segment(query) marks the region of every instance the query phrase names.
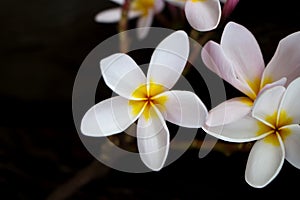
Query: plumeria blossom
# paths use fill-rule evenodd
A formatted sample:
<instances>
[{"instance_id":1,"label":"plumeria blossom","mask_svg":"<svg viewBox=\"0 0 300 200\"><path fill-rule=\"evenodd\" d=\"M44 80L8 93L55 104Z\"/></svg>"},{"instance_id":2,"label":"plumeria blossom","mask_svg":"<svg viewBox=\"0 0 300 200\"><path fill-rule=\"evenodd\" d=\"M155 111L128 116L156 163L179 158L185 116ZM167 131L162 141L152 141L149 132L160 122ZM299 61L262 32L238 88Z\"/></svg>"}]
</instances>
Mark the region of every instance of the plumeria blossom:
<instances>
[{"instance_id":1,"label":"plumeria blossom","mask_svg":"<svg viewBox=\"0 0 300 200\"><path fill-rule=\"evenodd\" d=\"M143 28L137 30L138 38L142 39L146 37L148 33L149 29L146 27L150 27L152 23L154 15L157 13L161 12L164 8L164 1L162 0L132 0L130 4L130 10L129 8L128 18L131 19L138 17L137 26L139 28ZM122 9L123 8L119 7L118 8L114 8L103 11L97 14L95 18L96 21L102 23L111 23L118 22L121 18ZM125 2L125 0L110 0L122 6Z\"/></svg>"},{"instance_id":2,"label":"plumeria blossom","mask_svg":"<svg viewBox=\"0 0 300 200\"><path fill-rule=\"evenodd\" d=\"M246 166L245 179L251 186L259 188L263 187L270 183L278 174L282 167L285 159L291 164L300 170L300 125L300 104L297 102L300 97L300 78L296 78L286 89L282 86L275 86L262 92L262 93L256 100L254 104L252 114L245 117L240 120L230 124L224 125L221 133L214 127L206 131L211 134L226 141L235 142L247 142L257 140L251 149Z\"/></svg>"},{"instance_id":3,"label":"plumeria blossom","mask_svg":"<svg viewBox=\"0 0 300 200\"><path fill-rule=\"evenodd\" d=\"M265 68L265 66L262 54L258 44L253 35L244 27L233 22L229 22L224 29L220 44L218 44L213 41L208 41L203 48L201 54L203 62L208 68L247 96L248 97L239 97L228 100L220 104L210 111L206 123L207 126L221 126L233 122L242 118L250 113L254 101L261 92L277 85L287 85L297 77L300 76L300 32L293 33L281 40L273 57Z\"/></svg>"},{"instance_id":4,"label":"plumeria blossom","mask_svg":"<svg viewBox=\"0 0 300 200\"><path fill-rule=\"evenodd\" d=\"M215 29L218 25L220 21L221 17L221 8L220 0L166 0L168 2L179 7L184 8L186 17L189 23L195 30L200 31L209 31ZM221 2L226 4L228 4L227 5L225 10L227 14L231 13L238 1L236 0L229 0L225 3L226 1L227 0L221 0Z\"/></svg>"},{"instance_id":5,"label":"plumeria blossom","mask_svg":"<svg viewBox=\"0 0 300 200\"><path fill-rule=\"evenodd\" d=\"M169 131L165 121L166 120L177 125L192 128L198 128L203 125L207 116L207 109L200 99L193 92L177 90L170 91L180 77L188 58L189 50L189 42L187 34L182 31L176 31L161 42L156 48L151 58L146 78L143 72L135 62L128 55L120 53L114 54L100 61L100 66L105 83L116 93L121 96L116 96L105 100L95 105L87 111L82 120L81 126L81 130L84 135L98 137L111 135L122 132L137 120L137 140L138 148L142 161L151 169L156 171L161 169L165 162L169 148Z\"/></svg>"}]
</instances>

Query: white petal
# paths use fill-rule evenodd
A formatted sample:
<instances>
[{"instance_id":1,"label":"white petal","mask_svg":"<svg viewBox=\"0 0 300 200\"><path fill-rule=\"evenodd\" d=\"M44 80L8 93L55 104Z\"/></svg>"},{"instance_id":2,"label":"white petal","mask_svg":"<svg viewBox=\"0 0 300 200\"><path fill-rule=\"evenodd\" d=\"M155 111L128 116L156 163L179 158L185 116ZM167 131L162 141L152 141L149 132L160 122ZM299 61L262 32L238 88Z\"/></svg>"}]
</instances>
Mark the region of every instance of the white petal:
<instances>
[{"instance_id":1,"label":"white petal","mask_svg":"<svg viewBox=\"0 0 300 200\"><path fill-rule=\"evenodd\" d=\"M112 98L102 101L91 108L86 112L81 122L81 131L84 135L91 136L108 136L114 134L119 133L123 131L127 128L138 118L139 114L133 115L131 111L128 100L119 96L117 96Z\"/></svg>"},{"instance_id":2,"label":"white petal","mask_svg":"<svg viewBox=\"0 0 300 200\"><path fill-rule=\"evenodd\" d=\"M245 177L248 184L254 187L259 188L265 187L268 184L275 178L281 169L284 162L285 154L283 145L281 140L279 136L277 135L278 140L279 144L275 145L269 142L269 137L275 137L273 134L262 140L256 142L252 148L248 159L246 168ZM277 139L273 138L270 140Z\"/></svg>"},{"instance_id":3,"label":"white petal","mask_svg":"<svg viewBox=\"0 0 300 200\"><path fill-rule=\"evenodd\" d=\"M264 137L269 134L270 134L271 129L267 126L256 119L248 115L246 115L246 116L238 120L228 124L217 126L209 127L211 126L205 125L204 124L203 130L204 128L205 132L219 139L220 139L231 142L247 142L257 140Z\"/></svg>"},{"instance_id":4,"label":"white petal","mask_svg":"<svg viewBox=\"0 0 300 200\"><path fill-rule=\"evenodd\" d=\"M284 77L274 82L266 84L260 91L258 95L258 96L264 92L266 90L276 86L284 86L286 84L287 80L288 79Z\"/></svg>"},{"instance_id":5,"label":"white petal","mask_svg":"<svg viewBox=\"0 0 300 200\"><path fill-rule=\"evenodd\" d=\"M125 1L126 0L111 0L111 1L120 5L123 5Z\"/></svg>"},{"instance_id":6,"label":"white petal","mask_svg":"<svg viewBox=\"0 0 300 200\"><path fill-rule=\"evenodd\" d=\"M221 6L219 0L196 1L195 1L189 0L186 3L185 7L185 11L186 17L190 25L195 29L199 31L208 31L214 29L218 26L221 16Z\"/></svg>"},{"instance_id":7,"label":"white petal","mask_svg":"<svg viewBox=\"0 0 300 200\"><path fill-rule=\"evenodd\" d=\"M300 40L300 32L296 32L288 36L281 40L273 57L267 66L265 71L264 74L264 79L268 79L274 81L278 80L283 77L287 77L287 84L288 84L296 78L300 76L300 44L299 46Z\"/></svg>"},{"instance_id":8,"label":"white petal","mask_svg":"<svg viewBox=\"0 0 300 200\"><path fill-rule=\"evenodd\" d=\"M157 84L163 85L164 87L169 89L173 87L179 78L186 64L189 53L189 40L187 34L183 31L176 31L167 37L158 45L154 51L150 61L147 77L147 83L153 82Z\"/></svg>"},{"instance_id":9,"label":"white petal","mask_svg":"<svg viewBox=\"0 0 300 200\"><path fill-rule=\"evenodd\" d=\"M172 90L174 91L169 91L162 93L157 96L158 104L160 99L166 99L164 105L156 105L164 115L164 118L169 121L180 126L192 128L201 128L204 123L206 119L207 115L207 110L205 106L198 96L191 92L185 91L178 91Z\"/></svg>"},{"instance_id":10,"label":"white petal","mask_svg":"<svg viewBox=\"0 0 300 200\"><path fill-rule=\"evenodd\" d=\"M121 18L121 8L114 8L110 9L103 11L99 13L95 16L95 20L96 22L105 23L111 23L118 22Z\"/></svg>"},{"instance_id":11,"label":"white petal","mask_svg":"<svg viewBox=\"0 0 300 200\"><path fill-rule=\"evenodd\" d=\"M283 139L284 144L286 153L286 159L294 166L299 169L300 169L300 126L297 124L293 124L295 125L286 126L286 127L282 129L283 133L281 133L281 135Z\"/></svg>"},{"instance_id":12,"label":"white petal","mask_svg":"<svg viewBox=\"0 0 300 200\"><path fill-rule=\"evenodd\" d=\"M155 3L154 8L155 14L158 13L160 13L164 8L165 4L164 0L155 0Z\"/></svg>"},{"instance_id":13,"label":"white petal","mask_svg":"<svg viewBox=\"0 0 300 200\"><path fill-rule=\"evenodd\" d=\"M281 111L279 112L284 112L286 113L288 118L291 118L290 123L296 124L300 124L300 105L298 101L299 101L300 97L300 78L298 78L291 82L290 84L287 88L285 93L282 99L282 102L279 109Z\"/></svg>"},{"instance_id":14,"label":"white petal","mask_svg":"<svg viewBox=\"0 0 300 200\"><path fill-rule=\"evenodd\" d=\"M252 100L246 97L238 97L226 101L220 104L214 108L209 111L208 117L206 123L209 126L216 126L228 124L238 120L244 117L250 113L253 104Z\"/></svg>"},{"instance_id":15,"label":"white petal","mask_svg":"<svg viewBox=\"0 0 300 200\"><path fill-rule=\"evenodd\" d=\"M118 22L121 18L122 9L119 6L118 8L114 8L103 11L99 13L95 16L95 21L101 23L113 23ZM139 16L140 14L141 16L140 12L133 11L129 11L128 14L128 18L131 19Z\"/></svg>"},{"instance_id":16,"label":"white petal","mask_svg":"<svg viewBox=\"0 0 300 200\"><path fill-rule=\"evenodd\" d=\"M277 115L280 103L283 95L286 89L282 86L277 86L275 87L274 87L264 91L256 100L253 107L252 116L264 123L270 125L270 126L275 128L277 123Z\"/></svg>"},{"instance_id":17,"label":"white petal","mask_svg":"<svg viewBox=\"0 0 300 200\"><path fill-rule=\"evenodd\" d=\"M237 73L234 68L235 67L231 62L226 56L221 46L213 41L208 41L204 46L201 52L201 56L204 63L209 69L215 73L220 77L228 82L233 86L251 98L254 99L256 98L256 95L249 86L247 82L245 81L241 75L237 74Z\"/></svg>"},{"instance_id":18,"label":"white petal","mask_svg":"<svg viewBox=\"0 0 300 200\"><path fill-rule=\"evenodd\" d=\"M144 74L140 68L135 62L132 58L125 54L118 53L110 56L101 60L100 66L105 83L115 92L120 95L126 98L130 99L134 99L132 96L133 93L137 88L146 83L146 78Z\"/></svg>"},{"instance_id":19,"label":"white petal","mask_svg":"<svg viewBox=\"0 0 300 200\"><path fill-rule=\"evenodd\" d=\"M229 22L225 27L222 36L221 42L221 46L224 50L225 54L231 62L237 74L241 76L244 80L246 82L251 86L252 90L257 94L260 88L260 80L265 67L264 62L260 48L256 40L250 31L244 27L240 25L233 22Z\"/></svg>"},{"instance_id":20,"label":"white petal","mask_svg":"<svg viewBox=\"0 0 300 200\"><path fill-rule=\"evenodd\" d=\"M169 148L169 132L165 122L161 114L158 109L153 106L150 109L151 116L150 117L151 120L146 120L143 115L139 118L137 128L137 136L138 148L140 156L145 165L149 168L155 171L159 171L163 166L166 160L168 154Z\"/></svg>"},{"instance_id":21,"label":"white petal","mask_svg":"<svg viewBox=\"0 0 300 200\"><path fill-rule=\"evenodd\" d=\"M137 22L137 27L138 27L137 31L137 35L139 39L144 39L147 35L150 29L151 23L152 25L153 17L153 10L149 10L148 13L148 15L140 17Z\"/></svg>"}]
</instances>

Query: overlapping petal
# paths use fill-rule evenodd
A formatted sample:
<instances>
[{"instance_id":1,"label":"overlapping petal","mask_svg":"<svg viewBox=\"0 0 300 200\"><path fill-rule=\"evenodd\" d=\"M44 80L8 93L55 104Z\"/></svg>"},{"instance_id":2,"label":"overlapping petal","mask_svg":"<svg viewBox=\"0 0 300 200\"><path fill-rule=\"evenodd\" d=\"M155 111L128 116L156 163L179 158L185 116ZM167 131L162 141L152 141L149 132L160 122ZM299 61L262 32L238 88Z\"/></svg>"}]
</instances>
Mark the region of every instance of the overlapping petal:
<instances>
[{"instance_id":1,"label":"overlapping petal","mask_svg":"<svg viewBox=\"0 0 300 200\"><path fill-rule=\"evenodd\" d=\"M168 89L172 88L179 79L184 68L186 64L189 53L189 40L187 34L183 31L176 31L167 37L158 45L154 51L150 61L147 77L148 85L152 82L159 84L163 86Z\"/></svg>"},{"instance_id":2,"label":"overlapping petal","mask_svg":"<svg viewBox=\"0 0 300 200\"><path fill-rule=\"evenodd\" d=\"M285 93L282 99L282 102L278 111L286 113L288 118L290 119L290 123L293 124L300 124L300 105L298 101L300 97L300 78L298 78L292 82L287 88Z\"/></svg>"},{"instance_id":3,"label":"overlapping petal","mask_svg":"<svg viewBox=\"0 0 300 200\"><path fill-rule=\"evenodd\" d=\"M254 99L256 95L249 86L244 80L236 71L235 67L228 58L220 45L212 41L208 41L204 46L201 52L201 56L204 63L209 69L228 82L233 86L245 94Z\"/></svg>"},{"instance_id":4,"label":"overlapping petal","mask_svg":"<svg viewBox=\"0 0 300 200\"><path fill-rule=\"evenodd\" d=\"M267 90L264 92L257 98L253 107L252 116L264 123L272 127L276 128L277 121L277 117L279 106L281 102L282 96L283 96L285 91L286 91L284 87L280 86L277 86Z\"/></svg>"},{"instance_id":5,"label":"overlapping petal","mask_svg":"<svg viewBox=\"0 0 300 200\"><path fill-rule=\"evenodd\" d=\"M185 11L186 17L190 25L195 29L199 31L208 31L214 29L218 26L221 16L221 6L219 0L211 0L201 1L203 0L196 1L192 0L188 0L185 5Z\"/></svg>"},{"instance_id":6,"label":"overlapping petal","mask_svg":"<svg viewBox=\"0 0 300 200\"><path fill-rule=\"evenodd\" d=\"M289 35L280 41L276 51L270 62L268 64L265 70L263 77L263 83L271 81L275 81L281 79L279 78L286 77L287 79L287 84L288 84L296 78L300 76L300 44L299 46L300 40L300 32L296 32L294 33Z\"/></svg>"},{"instance_id":7,"label":"overlapping petal","mask_svg":"<svg viewBox=\"0 0 300 200\"><path fill-rule=\"evenodd\" d=\"M157 96L158 99L162 98L166 98L166 101L162 107L158 107L164 115L164 118L168 121L181 126L192 128L197 128L201 127L204 123L206 119L207 115L207 110L205 106L202 102L194 93L186 91L178 91L172 90L174 91L168 91L161 94Z\"/></svg>"},{"instance_id":8,"label":"overlapping petal","mask_svg":"<svg viewBox=\"0 0 300 200\"><path fill-rule=\"evenodd\" d=\"M300 144L300 128L299 124L293 124L295 125L290 125L283 128L281 136L282 136L285 148L286 153L285 157L286 156L287 161L297 168L300 169Z\"/></svg>"},{"instance_id":9,"label":"overlapping petal","mask_svg":"<svg viewBox=\"0 0 300 200\"><path fill-rule=\"evenodd\" d=\"M110 56L106 58L101 60L100 66L105 83L115 92L120 95L126 98L131 99L136 99L132 95L135 90L142 85L146 83L146 78L140 67L138 66L132 58L125 54L118 53Z\"/></svg>"},{"instance_id":10,"label":"overlapping petal","mask_svg":"<svg viewBox=\"0 0 300 200\"><path fill-rule=\"evenodd\" d=\"M238 97L225 101L209 111L206 123L207 126L218 126L228 124L232 122L236 121L244 117L250 113L252 108L253 102L250 98L246 97Z\"/></svg>"},{"instance_id":11,"label":"overlapping petal","mask_svg":"<svg viewBox=\"0 0 300 200\"><path fill-rule=\"evenodd\" d=\"M137 140L139 153L142 160L146 166L155 171L160 170L163 166L167 157L169 149L169 132L163 117L158 109L152 106L149 111L151 115L149 119L145 118L143 115L139 118L137 126Z\"/></svg>"},{"instance_id":12,"label":"overlapping petal","mask_svg":"<svg viewBox=\"0 0 300 200\"><path fill-rule=\"evenodd\" d=\"M271 133L272 131L269 127L264 124L256 119L248 115L246 115L246 116L238 120L228 124L218 126L214 126L210 127L206 125L203 126L203 129L209 134L219 139L221 139L225 141L234 142L245 142L254 141L262 138Z\"/></svg>"},{"instance_id":13,"label":"overlapping petal","mask_svg":"<svg viewBox=\"0 0 300 200\"><path fill-rule=\"evenodd\" d=\"M221 46L227 58L230 60L237 75L237 76L250 86L254 94L258 94L260 87L260 80L265 67L264 62L260 48L256 40L250 31L244 27L240 25L233 22L229 22L224 29L221 40Z\"/></svg>"},{"instance_id":14,"label":"overlapping petal","mask_svg":"<svg viewBox=\"0 0 300 200\"><path fill-rule=\"evenodd\" d=\"M273 180L277 175L281 169L284 162L285 152L283 144L281 139L278 134L275 135L273 134L261 140L257 141L252 148L248 158L247 166L246 167L245 178L248 184L252 186L257 188L261 188L265 186ZM274 139L278 141L274 141L276 144L271 143ZM274 138L268 138L270 137L276 137Z\"/></svg>"},{"instance_id":15,"label":"overlapping petal","mask_svg":"<svg viewBox=\"0 0 300 200\"><path fill-rule=\"evenodd\" d=\"M81 125L81 131L84 135L91 136L109 136L123 131L127 128L139 117L140 113L135 115L131 112L131 108L127 99L118 96L108 99L104 100L90 108L85 114L82 120Z\"/></svg>"}]
</instances>

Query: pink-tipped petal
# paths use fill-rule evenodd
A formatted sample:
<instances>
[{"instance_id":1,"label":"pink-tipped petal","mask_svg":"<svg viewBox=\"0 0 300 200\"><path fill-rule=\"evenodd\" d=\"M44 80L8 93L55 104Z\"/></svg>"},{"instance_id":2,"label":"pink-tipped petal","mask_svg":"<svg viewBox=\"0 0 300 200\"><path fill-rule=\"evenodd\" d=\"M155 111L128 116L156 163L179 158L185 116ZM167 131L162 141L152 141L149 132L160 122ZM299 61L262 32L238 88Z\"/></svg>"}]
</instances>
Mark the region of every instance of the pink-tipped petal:
<instances>
[{"instance_id":1,"label":"pink-tipped petal","mask_svg":"<svg viewBox=\"0 0 300 200\"><path fill-rule=\"evenodd\" d=\"M180 77L183 70L186 64L189 53L189 40L187 34L183 31L176 31L164 39L155 49L151 58L147 75L147 82L149 83L153 82L161 85L168 89L172 88Z\"/></svg>"},{"instance_id":2,"label":"pink-tipped petal","mask_svg":"<svg viewBox=\"0 0 300 200\"><path fill-rule=\"evenodd\" d=\"M299 124L295 124L293 125L286 126L281 130L283 131L282 136L286 152L286 157L287 161L297 168L300 169L300 144L300 128Z\"/></svg>"},{"instance_id":3,"label":"pink-tipped petal","mask_svg":"<svg viewBox=\"0 0 300 200\"><path fill-rule=\"evenodd\" d=\"M231 62L231 60L227 58L221 46L213 41L208 41L204 46L201 52L201 56L204 63L209 69L215 73L220 77L231 84L233 86L248 96L253 99L255 99L256 95L249 86L247 82L245 82L242 76L236 72L234 66Z\"/></svg>"},{"instance_id":4,"label":"pink-tipped petal","mask_svg":"<svg viewBox=\"0 0 300 200\"><path fill-rule=\"evenodd\" d=\"M156 99L165 98L166 102L162 105L156 105L161 111L164 115L164 118L169 121L180 126L191 128L201 128L204 123L206 119L207 115L207 110L205 106L199 98L194 93L187 91L180 91L172 90L174 91L169 91L159 94Z\"/></svg>"},{"instance_id":5,"label":"pink-tipped petal","mask_svg":"<svg viewBox=\"0 0 300 200\"><path fill-rule=\"evenodd\" d=\"M137 35L138 39L144 39L147 35L150 29L151 23L152 25L153 17L153 10L149 10L148 13L148 15L140 17L137 22Z\"/></svg>"},{"instance_id":6,"label":"pink-tipped petal","mask_svg":"<svg viewBox=\"0 0 300 200\"><path fill-rule=\"evenodd\" d=\"M296 78L300 76L300 44L299 46L300 40L300 32L296 32L281 40L273 57L267 66L264 73L263 80L266 81L270 80L275 81L281 79L282 77L286 77L287 79L287 84L288 84Z\"/></svg>"},{"instance_id":7,"label":"pink-tipped petal","mask_svg":"<svg viewBox=\"0 0 300 200\"><path fill-rule=\"evenodd\" d=\"M132 95L137 88L146 83L146 78L144 74L140 68L135 62L132 58L125 54L117 53L105 58L100 61L100 66L103 77L106 84L115 92L121 96L130 99L136 99Z\"/></svg>"},{"instance_id":8,"label":"pink-tipped petal","mask_svg":"<svg viewBox=\"0 0 300 200\"><path fill-rule=\"evenodd\" d=\"M276 127L277 119L277 115L279 107L280 104L285 91L286 91L284 87L282 86L277 86L270 89L264 91L256 100L253 107L252 116L259 120L260 121L270 126L275 128ZM274 117L269 117L272 116Z\"/></svg>"},{"instance_id":9,"label":"pink-tipped petal","mask_svg":"<svg viewBox=\"0 0 300 200\"><path fill-rule=\"evenodd\" d=\"M285 93L283 97L282 98L282 102L279 109L280 112L284 112L287 116L286 116L292 124L300 124L300 105L298 101L300 98L300 78L298 78L291 82L290 84L287 88ZM285 120L287 119L282 119Z\"/></svg>"},{"instance_id":10,"label":"pink-tipped petal","mask_svg":"<svg viewBox=\"0 0 300 200\"><path fill-rule=\"evenodd\" d=\"M219 0L214 0L198 1L188 0L185 5L185 11L186 17L190 25L195 29L199 31L209 31L216 28L218 25L220 21L221 15L221 6Z\"/></svg>"},{"instance_id":11,"label":"pink-tipped petal","mask_svg":"<svg viewBox=\"0 0 300 200\"><path fill-rule=\"evenodd\" d=\"M222 10L222 14L223 18L225 18L229 17L232 12L233 12L239 1L240 0L228 0L224 2L223 1L224 5Z\"/></svg>"},{"instance_id":12,"label":"pink-tipped petal","mask_svg":"<svg viewBox=\"0 0 300 200\"><path fill-rule=\"evenodd\" d=\"M91 108L86 112L81 122L81 131L84 135L91 136L99 137L103 136L107 136L122 132L127 128L137 119L140 114L133 115L130 108L128 100L119 96L117 96L112 98L102 101Z\"/></svg>"},{"instance_id":13,"label":"pink-tipped petal","mask_svg":"<svg viewBox=\"0 0 300 200\"><path fill-rule=\"evenodd\" d=\"M150 109L150 119L145 119L143 115L139 118L137 126L137 140L139 153L142 160L147 167L155 171L159 171L163 166L166 160L168 154L169 148L169 132L165 122L159 110L153 106Z\"/></svg>"},{"instance_id":14,"label":"pink-tipped petal","mask_svg":"<svg viewBox=\"0 0 300 200\"><path fill-rule=\"evenodd\" d=\"M258 94L260 87L260 80L265 67L264 62L260 48L255 38L249 30L242 26L233 22L229 22L225 27L222 35L221 42L221 47L223 48L224 52L227 57L231 62L236 73L241 76L239 77L245 81L251 88L254 93Z\"/></svg>"},{"instance_id":15,"label":"pink-tipped petal","mask_svg":"<svg viewBox=\"0 0 300 200\"><path fill-rule=\"evenodd\" d=\"M250 113L253 104L252 100L246 97L238 97L226 101L220 104L214 108L210 110L207 119L206 124L209 126L218 126L228 124L236 121L244 117Z\"/></svg>"},{"instance_id":16,"label":"pink-tipped petal","mask_svg":"<svg viewBox=\"0 0 300 200\"><path fill-rule=\"evenodd\" d=\"M272 140L276 140L275 136L271 135L266 138L258 141L257 141L252 148L250 154L248 158L245 175L245 178L248 184L256 188L260 188L264 187L270 183L277 175L280 171L284 162L285 154L284 147L282 142L280 136L277 135L277 140L279 141L274 141L276 144L271 143ZM274 138L268 138L272 136Z\"/></svg>"}]
</instances>

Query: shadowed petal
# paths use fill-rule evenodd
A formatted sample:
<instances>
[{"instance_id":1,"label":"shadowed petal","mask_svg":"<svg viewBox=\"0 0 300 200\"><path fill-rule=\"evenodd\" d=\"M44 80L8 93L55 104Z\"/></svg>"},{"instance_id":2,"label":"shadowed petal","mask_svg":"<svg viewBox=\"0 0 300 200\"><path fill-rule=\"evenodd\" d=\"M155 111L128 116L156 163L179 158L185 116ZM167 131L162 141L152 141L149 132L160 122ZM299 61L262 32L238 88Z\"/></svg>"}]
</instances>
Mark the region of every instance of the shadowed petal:
<instances>
[{"instance_id":1,"label":"shadowed petal","mask_svg":"<svg viewBox=\"0 0 300 200\"><path fill-rule=\"evenodd\" d=\"M244 117L250 113L253 103L253 102L250 98L244 97L238 97L226 101L220 104L216 107L210 110L208 116L206 123L209 126L216 126L228 124L238 120Z\"/></svg>"}]
</instances>

